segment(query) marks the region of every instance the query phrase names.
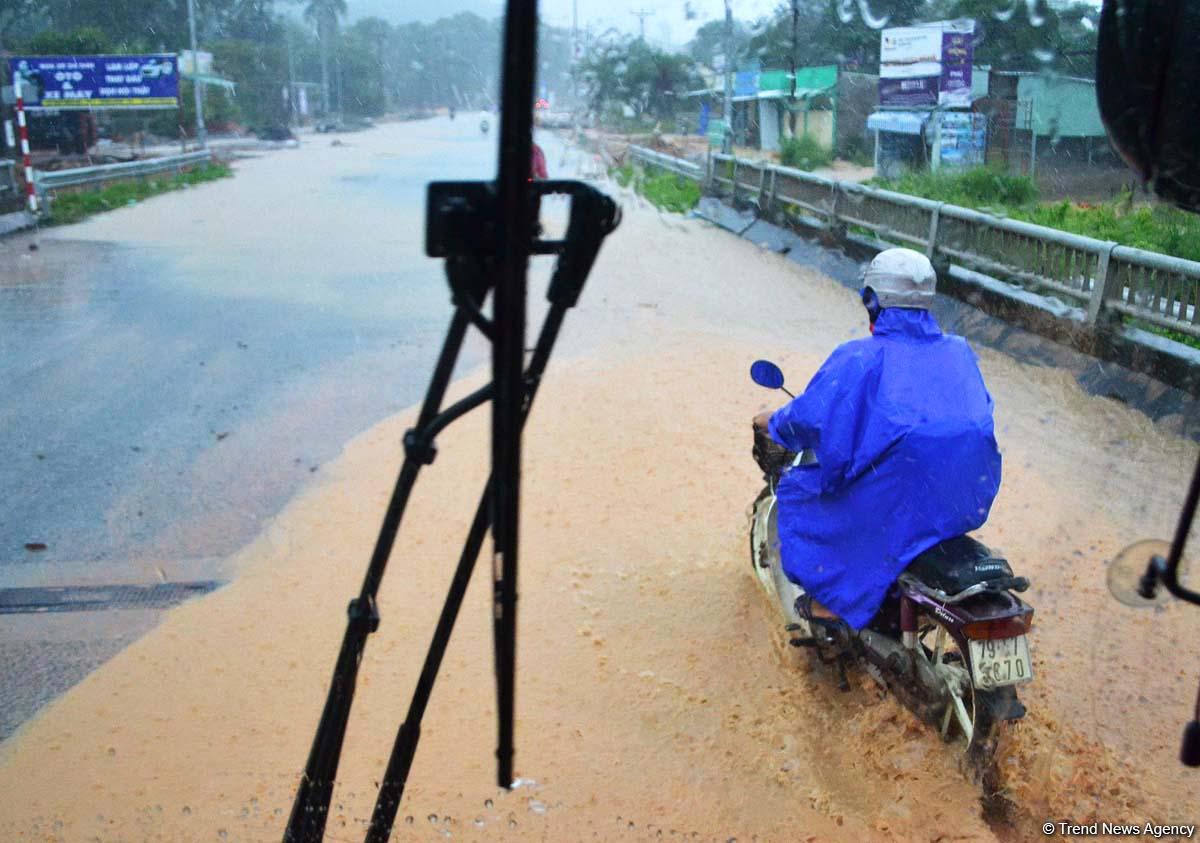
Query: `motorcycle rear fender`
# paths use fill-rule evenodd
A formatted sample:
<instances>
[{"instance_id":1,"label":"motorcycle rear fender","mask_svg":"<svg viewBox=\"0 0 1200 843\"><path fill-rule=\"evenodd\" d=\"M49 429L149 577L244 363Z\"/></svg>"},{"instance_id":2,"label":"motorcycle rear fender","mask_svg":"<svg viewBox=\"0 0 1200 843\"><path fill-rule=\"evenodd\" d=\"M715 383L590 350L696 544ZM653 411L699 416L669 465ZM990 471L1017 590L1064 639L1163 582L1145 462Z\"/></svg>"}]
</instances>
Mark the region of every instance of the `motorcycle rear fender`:
<instances>
[{"instance_id":1,"label":"motorcycle rear fender","mask_svg":"<svg viewBox=\"0 0 1200 843\"><path fill-rule=\"evenodd\" d=\"M999 620L1023 615L1033 611L1030 606L1010 592L986 592L956 604L942 604L933 598L914 590L901 588L902 599L910 601L917 610L943 622L952 630L956 632L969 623Z\"/></svg>"}]
</instances>

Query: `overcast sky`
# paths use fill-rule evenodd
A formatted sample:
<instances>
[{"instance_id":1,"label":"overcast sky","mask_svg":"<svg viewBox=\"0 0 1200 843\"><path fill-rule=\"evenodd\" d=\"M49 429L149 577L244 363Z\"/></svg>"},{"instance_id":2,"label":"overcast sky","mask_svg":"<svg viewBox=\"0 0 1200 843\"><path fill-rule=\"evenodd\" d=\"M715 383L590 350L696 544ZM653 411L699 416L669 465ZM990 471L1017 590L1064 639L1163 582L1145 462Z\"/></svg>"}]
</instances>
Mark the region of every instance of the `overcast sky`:
<instances>
[{"instance_id":1,"label":"overcast sky","mask_svg":"<svg viewBox=\"0 0 1200 843\"><path fill-rule=\"evenodd\" d=\"M690 41L698 27L710 21L724 19L724 0L574 0L577 5L578 21L581 30L591 26L595 35L611 27L636 35L639 30L639 19L633 12L651 12L645 19L645 36L650 43L665 47L680 47ZM428 22L465 11L473 12L487 18L494 18L502 15L503 3L498 0L439 0L433 3L422 0L348 0L350 20L373 15L398 23L414 20ZM542 0L538 5L544 20L552 25L571 27L573 18L573 0ZM772 12L784 0L732 0L734 15L740 20L753 20ZM997 10L1006 9L1015 3L1022 5L1028 0L994 0ZM869 7L879 12L886 12L888 0L870 0ZM1052 5L1064 5L1072 0L1051 0ZM1085 0L1097 7L1101 0ZM688 7L694 16L688 19Z\"/></svg>"},{"instance_id":2,"label":"overcast sky","mask_svg":"<svg viewBox=\"0 0 1200 843\"><path fill-rule=\"evenodd\" d=\"M696 18L688 21L684 0L575 0L578 8L578 21L581 29L591 26L594 34L612 27L631 34L638 34L640 21L633 11L647 11L652 13L645 18L645 33L648 41L663 46L681 46L690 40L699 26L714 19L723 19L724 9L723 0L688 0ZM502 13L503 3L487 0L442 0L432 3L421 0L348 0L350 20L376 15L394 23L416 20L427 22L468 10L492 19ZM551 25L571 27L573 15L573 0L542 0L539 6L543 19ZM732 0L735 17L742 19L751 19L770 13L780 0Z\"/></svg>"}]
</instances>

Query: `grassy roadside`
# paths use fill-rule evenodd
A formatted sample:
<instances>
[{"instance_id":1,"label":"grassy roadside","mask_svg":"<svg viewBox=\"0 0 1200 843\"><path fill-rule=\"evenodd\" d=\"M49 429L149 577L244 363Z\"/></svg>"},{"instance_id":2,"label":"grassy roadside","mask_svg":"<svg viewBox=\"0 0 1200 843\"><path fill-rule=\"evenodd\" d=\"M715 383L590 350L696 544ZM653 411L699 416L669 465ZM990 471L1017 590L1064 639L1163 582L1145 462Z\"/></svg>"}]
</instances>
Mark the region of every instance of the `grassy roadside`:
<instances>
[{"instance_id":1,"label":"grassy roadside","mask_svg":"<svg viewBox=\"0 0 1200 843\"><path fill-rule=\"evenodd\" d=\"M892 181L873 180L872 184L897 192L950 203L1089 237L1200 262L1200 217L1166 205L1134 205L1132 193L1115 200L1097 203L1064 201L1052 203L1039 203L1036 184L1026 176L1015 176L990 168L981 168L959 174L912 173ZM1183 333L1126 318L1125 323L1195 348L1200 348L1200 340Z\"/></svg>"},{"instance_id":2,"label":"grassy roadside","mask_svg":"<svg viewBox=\"0 0 1200 843\"><path fill-rule=\"evenodd\" d=\"M152 177L113 184L97 190L59 194L53 200L49 217L44 221L49 225L64 225L78 222L96 214L138 202L153 196L232 176L232 168L225 164L211 163L176 175Z\"/></svg>"},{"instance_id":3,"label":"grassy roadside","mask_svg":"<svg viewBox=\"0 0 1200 843\"><path fill-rule=\"evenodd\" d=\"M696 206L701 196L700 185L693 180L676 174L652 168L641 169L630 164L611 170L610 175L623 187L633 186L636 191L659 209L675 213L686 213Z\"/></svg>"},{"instance_id":4,"label":"grassy roadside","mask_svg":"<svg viewBox=\"0 0 1200 843\"><path fill-rule=\"evenodd\" d=\"M960 174L912 173L892 181L872 180L872 184L898 192L946 202L1060 230L1183 258L1200 261L1200 217L1165 205L1134 204L1132 193L1108 202L1070 202L1040 203L1036 184L1026 176L1013 176L991 168L980 168Z\"/></svg>"}]
</instances>

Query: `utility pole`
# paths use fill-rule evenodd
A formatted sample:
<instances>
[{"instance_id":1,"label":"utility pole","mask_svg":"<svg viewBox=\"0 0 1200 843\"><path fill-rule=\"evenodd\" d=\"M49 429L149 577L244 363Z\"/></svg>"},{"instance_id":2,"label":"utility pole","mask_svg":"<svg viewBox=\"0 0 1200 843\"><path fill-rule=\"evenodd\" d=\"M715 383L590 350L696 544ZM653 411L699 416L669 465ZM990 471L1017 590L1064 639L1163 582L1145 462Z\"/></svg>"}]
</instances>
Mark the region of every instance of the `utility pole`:
<instances>
[{"instance_id":1,"label":"utility pole","mask_svg":"<svg viewBox=\"0 0 1200 843\"><path fill-rule=\"evenodd\" d=\"M798 34L799 12L799 0L791 0L792 20L791 70L792 80L791 91L792 97L794 100L796 89L796 81L798 65Z\"/></svg>"},{"instance_id":2,"label":"utility pole","mask_svg":"<svg viewBox=\"0 0 1200 843\"><path fill-rule=\"evenodd\" d=\"M631 14L639 19L639 25L640 31L639 40L645 42L644 32L645 18L655 14L654 10L641 9L632 11Z\"/></svg>"},{"instance_id":3,"label":"utility pole","mask_svg":"<svg viewBox=\"0 0 1200 843\"><path fill-rule=\"evenodd\" d=\"M203 96L201 88L202 84L199 79L200 64L197 43L195 15L195 0L188 0L187 4L191 47L193 62L193 87L196 116L196 136L198 144L202 149L206 148L206 130L203 112Z\"/></svg>"},{"instance_id":4,"label":"utility pole","mask_svg":"<svg viewBox=\"0 0 1200 843\"><path fill-rule=\"evenodd\" d=\"M295 101L297 96L292 39L292 32L290 26L285 31L288 66L288 100L289 120L287 124L291 127L299 125L299 116Z\"/></svg>"},{"instance_id":5,"label":"utility pole","mask_svg":"<svg viewBox=\"0 0 1200 843\"><path fill-rule=\"evenodd\" d=\"M723 111L723 128L722 153L731 155L733 146L732 123L732 110L733 62L733 19L731 7L731 0L725 0L725 81Z\"/></svg>"},{"instance_id":6,"label":"utility pole","mask_svg":"<svg viewBox=\"0 0 1200 843\"><path fill-rule=\"evenodd\" d=\"M571 107L575 116L576 130L578 130L578 110L579 102L578 66L580 59L580 48L578 34L578 0L572 0L572 44L571 77L572 86Z\"/></svg>"}]
</instances>

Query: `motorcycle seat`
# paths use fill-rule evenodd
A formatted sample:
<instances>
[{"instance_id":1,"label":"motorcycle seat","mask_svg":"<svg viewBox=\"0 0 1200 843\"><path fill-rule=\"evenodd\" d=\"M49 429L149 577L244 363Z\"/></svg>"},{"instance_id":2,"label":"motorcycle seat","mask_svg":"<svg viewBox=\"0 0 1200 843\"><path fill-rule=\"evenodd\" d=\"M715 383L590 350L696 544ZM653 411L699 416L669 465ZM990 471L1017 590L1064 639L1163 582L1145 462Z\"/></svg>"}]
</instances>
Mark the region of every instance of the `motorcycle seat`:
<instances>
[{"instance_id":1,"label":"motorcycle seat","mask_svg":"<svg viewBox=\"0 0 1200 843\"><path fill-rule=\"evenodd\" d=\"M1012 579L1013 572L1007 560L997 557L982 543L967 535L963 535L942 542L925 551L910 563L905 571L926 585L950 595L957 594L977 584Z\"/></svg>"}]
</instances>

